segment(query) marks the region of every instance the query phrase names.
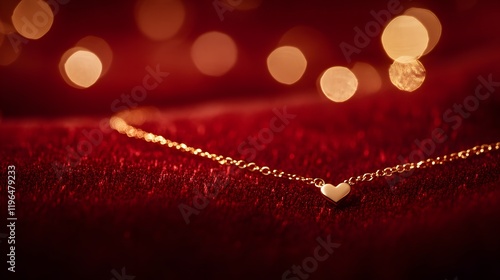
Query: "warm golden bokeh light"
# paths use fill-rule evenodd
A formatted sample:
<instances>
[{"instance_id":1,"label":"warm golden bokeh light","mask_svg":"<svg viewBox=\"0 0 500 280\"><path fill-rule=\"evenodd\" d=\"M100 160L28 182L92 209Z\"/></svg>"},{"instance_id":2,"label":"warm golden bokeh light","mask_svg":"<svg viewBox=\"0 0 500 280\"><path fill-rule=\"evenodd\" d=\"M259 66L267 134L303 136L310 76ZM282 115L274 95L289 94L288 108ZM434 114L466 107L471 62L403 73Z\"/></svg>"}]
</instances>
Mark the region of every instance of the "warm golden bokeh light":
<instances>
[{"instance_id":1,"label":"warm golden bokeh light","mask_svg":"<svg viewBox=\"0 0 500 280\"><path fill-rule=\"evenodd\" d=\"M323 73L320 79L320 87L325 96L329 99L335 102L342 102L346 101L352 97L356 91L358 86L358 81L356 77L352 71L344 67L336 66L328 69Z\"/></svg>"},{"instance_id":2,"label":"warm golden bokeh light","mask_svg":"<svg viewBox=\"0 0 500 280\"><path fill-rule=\"evenodd\" d=\"M284 46L276 49L268 56L267 61L267 66L270 73L275 80L281 83L289 85L296 83L303 75L307 67L307 61L304 55L298 48L290 46Z\"/></svg>"},{"instance_id":3,"label":"warm golden bokeh light","mask_svg":"<svg viewBox=\"0 0 500 280\"><path fill-rule=\"evenodd\" d=\"M137 2L136 13L136 22L141 32L150 39L159 41L169 39L175 36L181 28L185 20L186 12L183 3L179 0L140 0Z\"/></svg>"},{"instance_id":4,"label":"warm golden bokeh light","mask_svg":"<svg viewBox=\"0 0 500 280\"><path fill-rule=\"evenodd\" d=\"M390 66L389 71L389 76L392 83L400 90L410 92L414 91L420 87L423 83L425 79L426 75L426 71L424 67L419 60L415 60L409 61L408 59L404 59L405 62L396 61Z\"/></svg>"},{"instance_id":5,"label":"warm golden bokeh light","mask_svg":"<svg viewBox=\"0 0 500 280\"><path fill-rule=\"evenodd\" d=\"M67 84L72 86L76 88L82 89L84 87L79 86L72 82L68 76L65 69L65 64L69 57L75 53L76 52L82 50L86 51L87 49L80 47L74 47L70 49L69 49L62 55L58 65L61 76Z\"/></svg>"},{"instance_id":6,"label":"warm golden bokeh light","mask_svg":"<svg viewBox=\"0 0 500 280\"><path fill-rule=\"evenodd\" d=\"M21 0L15 8L12 15L12 22L17 32L26 38L31 39L39 39L49 31L53 23L54 17L53 13L49 5L45 1L39 0Z\"/></svg>"},{"instance_id":7,"label":"warm golden bokeh light","mask_svg":"<svg viewBox=\"0 0 500 280\"><path fill-rule=\"evenodd\" d=\"M82 48L76 47L69 50L62 57L60 66L62 66L62 70L61 74L68 84L77 88L87 88L94 84L100 77L102 70L102 64L98 56L91 52Z\"/></svg>"},{"instance_id":8,"label":"warm golden bokeh light","mask_svg":"<svg viewBox=\"0 0 500 280\"><path fill-rule=\"evenodd\" d=\"M404 58L417 59L422 56L428 45L429 40L429 36L425 26L417 19L415 17L403 15L395 18L387 25L382 34L382 42L384 49L390 58L394 60Z\"/></svg>"},{"instance_id":9,"label":"warm golden bokeh light","mask_svg":"<svg viewBox=\"0 0 500 280\"><path fill-rule=\"evenodd\" d=\"M351 70L358 79L358 91L366 93L374 93L380 90L382 84L382 80L380 75L378 71L370 64L362 62L356 62Z\"/></svg>"},{"instance_id":10,"label":"warm golden bokeh light","mask_svg":"<svg viewBox=\"0 0 500 280\"><path fill-rule=\"evenodd\" d=\"M406 10L404 14L410 16L412 16L419 20L425 27L428 33L429 39L428 45L426 49L423 54L424 55L429 53L438 43L441 36L442 30L442 26L437 16L431 11L427 9L417 8L411 8Z\"/></svg>"},{"instance_id":11,"label":"warm golden bokeh light","mask_svg":"<svg viewBox=\"0 0 500 280\"><path fill-rule=\"evenodd\" d=\"M221 76L228 72L235 64L237 60L238 52L237 47L232 38L225 34L217 31L212 31L199 36L193 44L191 50L191 58L198 70L202 73L209 76Z\"/></svg>"},{"instance_id":12,"label":"warm golden bokeh light","mask_svg":"<svg viewBox=\"0 0 500 280\"><path fill-rule=\"evenodd\" d=\"M113 58L113 53L111 48L107 42L103 39L95 36L86 36L76 43L76 46L86 49L97 55L102 63L102 71L101 76L107 73L108 70L111 65Z\"/></svg>"}]
</instances>

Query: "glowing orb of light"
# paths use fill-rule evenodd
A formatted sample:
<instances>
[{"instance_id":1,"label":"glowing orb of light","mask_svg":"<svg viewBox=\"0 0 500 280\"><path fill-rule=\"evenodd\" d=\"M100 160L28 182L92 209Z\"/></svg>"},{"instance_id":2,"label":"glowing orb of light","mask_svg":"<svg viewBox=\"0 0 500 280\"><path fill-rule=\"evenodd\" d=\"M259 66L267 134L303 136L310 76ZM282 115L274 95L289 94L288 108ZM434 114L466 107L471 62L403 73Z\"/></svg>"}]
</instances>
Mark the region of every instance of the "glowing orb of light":
<instances>
[{"instance_id":1,"label":"glowing orb of light","mask_svg":"<svg viewBox=\"0 0 500 280\"><path fill-rule=\"evenodd\" d=\"M86 36L77 42L75 46L86 49L98 56L102 64L102 71L101 76L106 74L111 65L113 58L113 53L111 48L109 44L103 39L99 37L93 36Z\"/></svg>"},{"instance_id":2,"label":"glowing orb of light","mask_svg":"<svg viewBox=\"0 0 500 280\"><path fill-rule=\"evenodd\" d=\"M228 72L236 63L238 54L237 47L232 38L226 34L216 31L212 31L203 34L196 39L191 48L191 58L198 70L202 73L209 76L221 76Z\"/></svg>"},{"instance_id":3,"label":"glowing orb of light","mask_svg":"<svg viewBox=\"0 0 500 280\"><path fill-rule=\"evenodd\" d=\"M438 43L442 33L442 26L437 16L431 11L427 9L417 8L410 8L404 12L405 15L412 16L419 20L425 27L428 33L429 39L428 45L426 49L423 54L424 55L429 53Z\"/></svg>"},{"instance_id":4,"label":"glowing orb of light","mask_svg":"<svg viewBox=\"0 0 500 280\"><path fill-rule=\"evenodd\" d=\"M53 23L54 17L53 13L49 5L45 1L37 0L22 0L16 6L11 17L14 27L19 34L28 39L39 39L49 31Z\"/></svg>"},{"instance_id":5,"label":"glowing orb of light","mask_svg":"<svg viewBox=\"0 0 500 280\"><path fill-rule=\"evenodd\" d=\"M307 65L307 61L304 55L298 48L290 46L284 46L278 48L271 52L267 59L267 66L270 73L273 78L280 83L290 85L296 83L303 75L306 69Z\"/></svg>"},{"instance_id":6,"label":"glowing orb of light","mask_svg":"<svg viewBox=\"0 0 500 280\"><path fill-rule=\"evenodd\" d=\"M135 16L137 24L141 32L147 37L153 40L160 41L169 39L175 36L179 31L183 25L186 15L186 11L183 3L178 0L139 0L137 3Z\"/></svg>"},{"instance_id":7,"label":"glowing orb of light","mask_svg":"<svg viewBox=\"0 0 500 280\"><path fill-rule=\"evenodd\" d=\"M394 86L403 91L412 92L419 88L423 83L425 79L426 75L426 71L422 63L418 60L410 60L407 58L402 60L403 62L397 60L390 66L389 71L389 76L391 81Z\"/></svg>"},{"instance_id":8,"label":"glowing orb of light","mask_svg":"<svg viewBox=\"0 0 500 280\"><path fill-rule=\"evenodd\" d=\"M423 54L427 48L429 40L429 36L426 28L419 20L412 16L402 15L404 16L399 16L393 19L385 28L382 35L382 42L384 49L390 58L394 60L399 59L408 58L409 60L416 59L423 55Z\"/></svg>"},{"instance_id":9,"label":"glowing orb of light","mask_svg":"<svg viewBox=\"0 0 500 280\"><path fill-rule=\"evenodd\" d=\"M335 66L328 69L323 73L320 79L320 87L325 96L329 99L335 102L342 102L346 101L352 97L356 91L358 86L358 81L356 77L352 71L347 68L339 66Z\"/></svg>"},{"instance_id":10,"label":"glowing orb of light","mask_svg":"<svg viewBox=\"0 0 500 280\"><path fill-rule=\"evenodd\" d=\"M67 58L63 55L64 62L62 61L64 73L71 82L70 85L74 86L78 88L87 88L94 84L99 78L101 74L102 70L102 64L98 56L88 50L75 48L66 54Z\"/></svg>"}]
</instances>

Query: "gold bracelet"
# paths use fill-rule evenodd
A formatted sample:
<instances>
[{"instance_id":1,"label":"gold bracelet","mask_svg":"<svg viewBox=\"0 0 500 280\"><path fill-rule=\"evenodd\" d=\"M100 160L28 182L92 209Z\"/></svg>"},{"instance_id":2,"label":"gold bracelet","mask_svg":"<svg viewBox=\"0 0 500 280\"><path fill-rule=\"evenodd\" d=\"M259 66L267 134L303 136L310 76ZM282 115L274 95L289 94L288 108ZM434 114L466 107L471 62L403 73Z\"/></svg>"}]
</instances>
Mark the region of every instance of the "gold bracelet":
<instances>
[{"instance_id":1,"label":"gold bracelet","mask_svg":"<svg viewBox=\"0 0 500 280\"><path fill-rule=\"evenodd\" d=\"M135 121L141 123L145 121L146 109L136 109L119 112L110 118L110 127L122 134L124 134L131 138L135 138L158 144L197 156L213 160L222 165L231 165L253 172L259 172L264 175L271 175L275 177L299 181L321 188L321 192L330 202L337 203L349 194L352 185L362 182L367 182L379 177L389 177L397 173L402 173L411 171L415 169L422 169L436 165L439 165L460 159L466 159L474 155L478 155L500 149L500 142L489 144L478 145L462 151L439 157L426 159L415 163L411 162L381 169L361 175L352 177L342 182L336 186L325 182L322 178L313 178L285 172L277 169L272 169L267 166L260 166L253 162L248 162L203 151L202 149L189 146L184 143L180 143L167 139L160 135L145 131L131 124Z\"/></svg>"}]
</instances>

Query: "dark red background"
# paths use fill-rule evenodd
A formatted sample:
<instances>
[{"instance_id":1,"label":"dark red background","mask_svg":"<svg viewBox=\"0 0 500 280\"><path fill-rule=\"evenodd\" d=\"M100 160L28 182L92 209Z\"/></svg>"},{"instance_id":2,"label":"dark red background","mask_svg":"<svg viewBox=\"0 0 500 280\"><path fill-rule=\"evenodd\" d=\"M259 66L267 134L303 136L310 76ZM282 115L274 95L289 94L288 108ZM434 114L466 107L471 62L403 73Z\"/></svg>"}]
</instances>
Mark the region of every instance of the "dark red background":
<instances>
[{"instance_id":1,"label":"dark red background","mask_svg":"<svg viewBox=\"0 0 500 280\"><path fill-rule=\"evenodd\" d=\"M353 66L346 61L337 45L343 41L352 42L354 26L363 26L372 19L369 11L385 9L387 2L307 1L277 1L263 3L257 11L228 13L221 23L210 1L189 4L193 14L186 40L191 41L203 32L216 29L230 34L238 44L241 59L232 71L222 78L211 78L183 69L184 61L168 62L186 50L175 49L161 57L151 55L157 48L168 47L168 43L152 43L139 33L133 19L133 2L72 1L62 7L48 36L26 45L18 61L0 69L1 84L0 105L4 117L0 123L1 169L5 175L8 164L17 166L17 276L21 279L110 279L123 267L138 279L182 279L203 278L280 279L285 271L313 254L317 237L330 237L341 246L311 274L310 279L493 279L499 278L500 153L493 153L435 168L418 171L392 188L382 179L357 185L344 205L337 207L328 204L314 187L223 167L208 161L106 131L88 155L74 160L70 151L86 140L85 131L98 131L99 122L110 115L110 102L142 81L145 66L159 64L171 74L143 104L162 106L165 116L147 127L172 139L239 159L238 145L268 126L274 108L283 108L297 116L256 155L256 163L337 183L351 176L397 164L418 148L413 141L429 138L434 128L442 127L449 139L436 146L436 156L500 140L499 120L500 99L496 90L455 130L442 117L444 112L474 93L480 75L500 80L499 62L498 3L484 0L467 11L456 11L452 1L401 2L406 6L427 7L436 13L443 24L443 36L435 50L421 60L428 71L424 85L414 93L402 93L391 86L385 73L390 63L377 38L352 60L369 62L378 68L384 80L383 88L374 95L357 95L341 105L328 101L315 90L316 78L325 68L334 65ZM332 48L322 61L312 62L302 81L292 87L277 84L268 74L264 60L284 32L298 24L313 26L327 37ZM114 61L107 75L90 89L79 90L66 86L56 69L61 54L86 34L106 38L114 51ZM187 226L178 208L180 204L193 205L193 198L200 192L209 192L221 184L225 187ZM66 165L60 179L52 166ZM2 213L5 213L5 184L2 184ZM0 245L3 261L7 250L4 238Z\"/></svg>"}]
</instances>

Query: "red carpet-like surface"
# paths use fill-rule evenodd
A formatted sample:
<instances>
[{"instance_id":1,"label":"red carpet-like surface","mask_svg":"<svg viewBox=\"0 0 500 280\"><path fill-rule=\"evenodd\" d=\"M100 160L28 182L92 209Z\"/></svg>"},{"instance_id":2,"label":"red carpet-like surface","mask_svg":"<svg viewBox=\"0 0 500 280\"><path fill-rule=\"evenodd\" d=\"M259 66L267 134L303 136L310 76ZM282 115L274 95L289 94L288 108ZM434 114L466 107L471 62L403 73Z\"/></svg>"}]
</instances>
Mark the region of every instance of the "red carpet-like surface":
<instances>
[{"instance_id":1,"label":"red carpet-like surface","mask_svg":"<svg viewBox=\"0 0 500 280\"><path fill-rule=\"evenodd\" d=\"M335 207L322 198L318 188L239 170L112 132L97 130L100 118L77 118L73 119L3 121L1 144L2 171L9 165L16 165L17 249L19 274L29 279L108 279L122 275L132 275L139 279L192 279L196 278L251 279L279 279L294 265L303 266L305 258L314 257L319 238L337 244L333 252L319 251L324 261L306 261L301 277L344 279L481 279L482 275L499 276L500 153L496 152L416 172L392 187L384 178L356 185L345 204ZM174 111L147 127L166 136L212 152L240 158L237 147L267 127L275 115L273 108L283 113L285 105L289 123L266 144L255 148L255 162L308 176L321 177L334 184L351 176L400 163L399 156L406 158L417 147L414 141L428 139L435 128L442 128L448 140L436 144L432 157L499 140L499 98L494 96L484 101L455 129L456 122L447 122L441 116L453 103L427 104L431 91L408 97L396 92L381 94L388 102L374 102L375 97L366 97L342 107L320 102L259 103L240 105L225 105L227 112L212 114L215 104L176 110L187 117L173 120ZM71 151L93 142L91 150L79 159ZM459 104L469 93L465 92L453 98ZM300 274L285 274L286 279L301 279ZM180 209L191 209L182 215Z\"/></svg>"}]
</instances>

